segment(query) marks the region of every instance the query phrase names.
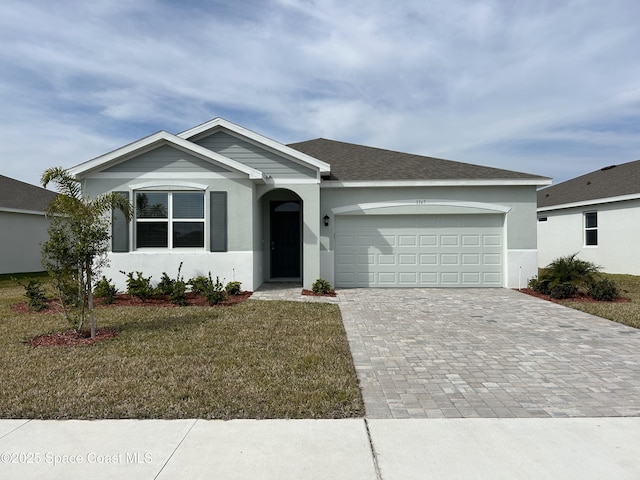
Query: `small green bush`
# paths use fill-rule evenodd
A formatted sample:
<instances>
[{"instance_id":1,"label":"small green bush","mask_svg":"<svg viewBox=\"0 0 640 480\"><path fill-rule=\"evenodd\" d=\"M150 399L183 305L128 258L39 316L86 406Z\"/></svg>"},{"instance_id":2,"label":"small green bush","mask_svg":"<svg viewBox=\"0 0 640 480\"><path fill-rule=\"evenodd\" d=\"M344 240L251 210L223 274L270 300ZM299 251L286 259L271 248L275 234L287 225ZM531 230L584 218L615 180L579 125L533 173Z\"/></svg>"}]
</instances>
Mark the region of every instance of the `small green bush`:
<instances>
[{"instance_id":1,"label":"small green bush","mask_svg":"<svg viewBox=\"0 0 640 480\"><path fill-rule=\"evenodd\" d=\"M317 294L327 294L332 291L332 287L330 283L323 279L319 278L313 283L312 287L312 291Z\"/></svg>"},{"instance_id":2,"label":"small green bush","mask_svg":"<svg viewBox=\"0 0 640 480\"><path fill-rule=\"evenodd\" d=\"M217 304L223 301L227 298L227 293L222 283L217 276L214 284L209 273L209 287L205 293L206 298L208 303L211 305Z\"/></svg>"},{"instance_id":3,"label":"small green bush","mask_svg":"<svg viewBox=\"0 0 640 480\"><path fill-rule=\"evenodd\" d=\"M591 284L587 292L588 295L597 301L611 301L619 297L619 291L616 283L609 279L601 279L603 280L596 281Z\"/></svg>"},{"instance_id":4,"label":"small green bush","mask_svg":"<svg viewBox=\"0 0 640 480\"><path fill-rule=\"evenodd\" d=\"M191 287L191 292L200 295L205 295L206 291L211 288L211 279L203 275L199 275L189 280L188 283Z\"/></svg>"},{"instance_id":5,"label":"small green bush","mask_svg":"<svg viewBox=\"0 0 640 480\"><path fill-rule=\"evenodd\" d=\"M128 272L120 271L128 277L126 282L127 286L127 294L140 298L143 302L152 297L154 293L154 290L151 284L151 277L143 277L142 272L136 271L137 276L134 278L133 272Z\"/></svg>"},{"instance_id":6,"label":"small green bush","mask_svg":"<svg viewBox=\"0 0 640 480\"><path fill-rule=\"evenodd\" d=\"M569 298L573 296L577 293L578 288L573 284L569 282L563 282L552 286L549 294L551 298L556 299L564 299Z\"/></svg>"},{"instance_id":7,"label":"small green bush","mask_svg":"<svg viewBox=\"0 0 640 480\"><path fill-rule=\"evenodd\" d=\"M26 284L20 282L14 278L14 280L22 286L25 290L25 294L27 298L27 303L30 310L35 311L40 311L47 308L46 297L44 291L42 282L30 278Z\"/></svg>"},{"instance_id":8,"label":"small green bush","mask_svg":"<svg viewBox=\"0 0 640 480\"><path fill-rule=\"evenodd\" d=\"M529 280L528 284L528 288L534 291L544 295L550 295L550 282L547 280L541 280L535 277L534 277Z\"/></svg>"},{"instance_id":9,"label":"small green bush","mask_svg":"<svg viewBox=\"0 0 640 480\"><path fill-rule=\"evenodd\" d=\"M102 299L103 303L107 304L111 304L115 301L115 296L117 293L117 289L115 285L108 279L103 275L102 278L95 284L94 289L94 295Z\"/></svg>"},{"instance_id":10,"label":"small green bush","mask_svg":"<svg viewBox=\"0 0 640 480\"><path fill-rule=\"evenodd\" d=\"M173 292L174 286L176 281L169 277L166 272L163 272L160 281L156 287L156 293L159 295L169 295Z\"/></svg>"},{"instance_id":11,"label":"small green bush","mask_svg":"<svg viewBox=\"0 0 640 480\"><path fill-rule=\"evenodd\" d=\"M226 284L225 289L228 295L238 295L241 291L241 282L237 281L231 281Z\"/></svg>"},{"instance_id":12,"label":"small green bush","mask_svg":"<svg viewBox=\"0 0 640 480\"><path fill-rule=\"evenodd\" d=\"M186 293L187 285L182 279L177 279L173 284L172 290L169 294L169 298L174 304L178 305L183 306L187 305Z\"/></svg>"}]
</instances>

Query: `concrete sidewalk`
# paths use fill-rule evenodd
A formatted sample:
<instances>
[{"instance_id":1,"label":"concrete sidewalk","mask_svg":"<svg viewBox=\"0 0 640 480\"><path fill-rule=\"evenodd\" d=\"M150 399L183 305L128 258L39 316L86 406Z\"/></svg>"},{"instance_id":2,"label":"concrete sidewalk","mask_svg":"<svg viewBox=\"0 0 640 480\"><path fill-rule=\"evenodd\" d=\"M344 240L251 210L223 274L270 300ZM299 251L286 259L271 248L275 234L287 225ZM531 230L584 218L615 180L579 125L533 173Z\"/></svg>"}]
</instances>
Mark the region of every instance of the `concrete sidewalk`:
<instances>
[{"instance_id":1,"label":"concrete sidewalk","mask_svg":"<svg viewBox=\"0 0 640 480\"><path fill-rule=\"evenodd\" d=\"M9 480L50 479L101 479L124 478L133 480L206 479L350 479L384 480L415 479L640 479L640 417L624 418L516 419L373 419L321 420L243 420L221 421L189 420L125 420L73 421L0 420L0 478Z\"/></svg>"}]
</instances>

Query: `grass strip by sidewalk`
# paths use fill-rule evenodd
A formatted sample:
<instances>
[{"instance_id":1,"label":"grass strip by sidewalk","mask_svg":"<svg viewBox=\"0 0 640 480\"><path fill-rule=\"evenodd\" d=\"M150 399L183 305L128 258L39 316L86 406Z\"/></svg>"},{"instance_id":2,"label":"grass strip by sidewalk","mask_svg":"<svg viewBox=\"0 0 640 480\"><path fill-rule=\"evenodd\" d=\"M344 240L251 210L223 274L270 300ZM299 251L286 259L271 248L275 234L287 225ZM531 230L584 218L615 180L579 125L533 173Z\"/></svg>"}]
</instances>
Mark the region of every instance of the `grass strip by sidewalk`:
<instances>
[{"instance_id":1,"label":"grass strip by sidewalk","mask_svg":"<svg viewBox=\"0 0 640 480\"><path fill-rule=\"evenodd\" d=\"M13 303L24 300L21 287L4 286L0 293L0 417L49 419L152 418L168 419L181 418L340 418L363 416L364 408L348 344L337 306L328 304L273 301L266 302L249 300L233 307L116 307L96 309L98 326L116 328L117 338L88 346L32 348L23 342L29 338L64 327L64 320L56 314L18 314L9 307Z\"/></svg>"}]
</instances>

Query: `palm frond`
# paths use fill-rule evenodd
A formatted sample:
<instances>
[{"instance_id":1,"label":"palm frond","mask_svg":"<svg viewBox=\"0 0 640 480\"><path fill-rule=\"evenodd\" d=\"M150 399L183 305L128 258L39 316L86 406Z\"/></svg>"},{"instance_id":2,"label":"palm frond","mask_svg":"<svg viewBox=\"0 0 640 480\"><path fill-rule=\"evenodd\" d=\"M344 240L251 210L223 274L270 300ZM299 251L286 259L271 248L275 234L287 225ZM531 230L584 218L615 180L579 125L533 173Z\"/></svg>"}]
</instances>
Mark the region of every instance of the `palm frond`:
<instances>
[{"instance_id":1,"label":"palm frond","mask_svg":"<svg viewBox=\"0 0 640 480\"><path fill-rule=\"evenodd\" d=\"M73 177L67 170L60 167L53 167L44 171L41 177L41 183L44 188L50 183L54 183L57 187L58 191L62 194L78 200L81 198L81 187L80 182Z\"/></svg>"}]
</instances>

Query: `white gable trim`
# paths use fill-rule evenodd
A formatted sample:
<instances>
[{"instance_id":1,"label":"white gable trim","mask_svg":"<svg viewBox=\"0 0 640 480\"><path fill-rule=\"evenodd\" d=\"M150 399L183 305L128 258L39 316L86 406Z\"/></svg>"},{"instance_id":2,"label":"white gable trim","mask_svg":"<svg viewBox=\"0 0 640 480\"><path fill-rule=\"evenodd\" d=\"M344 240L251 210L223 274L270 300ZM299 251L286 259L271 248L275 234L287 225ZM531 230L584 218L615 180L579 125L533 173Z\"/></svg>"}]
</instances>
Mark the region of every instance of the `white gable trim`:
<instances>
[{"instance_id":1,"label":"white gable trim","mask_svg":"<svg viewBox=\"0 0 640 480\"><path fill-rule=\"evenodd\" d=\"M245 128L219 117L178 134L179 138L190 139L208 131L221 128L247 139L260 146L266 147L277 152L285 155L303 164L318 170L321 175L330 173L330 165L315 158Z\"/></svg>"},{"instance_id":2,"label":"white gable trim","mask_svg":"<svg viewBox=\"0 0 640 480\"><path fill-rule=\"evenodd\" d=\"M169 190L175 189L188 190L201 190L206 191L208 187L206 184L201 184L175 180L170 182L164 182L160 181L152 182L145 182L129 185L129 190L162 190L164 189Z\"/></svg>"},{"instance_id":3,"label":"white gable trim","mask_svg":"<svg viewBox=\"0 0 640 480\"><path fill-rule=\"evenodd\" d=\"M434 206L461 207L493 211L501 213L508 213L512 208L501 205L478 202L443 200L428 200L416 199L414 200L404 200L381 202L375 202L350 205L342 207L338 207L331 209L332 213L337 215L351 212L364 211L374 209L394 207L404 207L411 206L415 207Z\"/></svg>"},{"instance_id":4,"label":"white gable trim","mask_svg":"<svg viewBox=\"0 0 640 480\"><path fill-rule=\"evenodd\" d=\"M93 172L99 171L110 167L143 152L155 149L163 145L169 145L214 163L216 163L245 174L252 180L263 180L263 173L253 168L207 149L165 131L160 131L123 147L69 169L70 173L77 177L83 177Z\"/></svg>"},{"instance_id":5,"label":"white gable trim","mask_svg":"<svg viewBox=\"0 0 640 480\"><path fill-rule=\"evenodd\" d=\"M640 199L640 193L597 199L569 203L556 205L545 207L541 207L537 209L538 212L542 212L572 208L589 206L624 201Z\"/></svg>"}]
</instances>

